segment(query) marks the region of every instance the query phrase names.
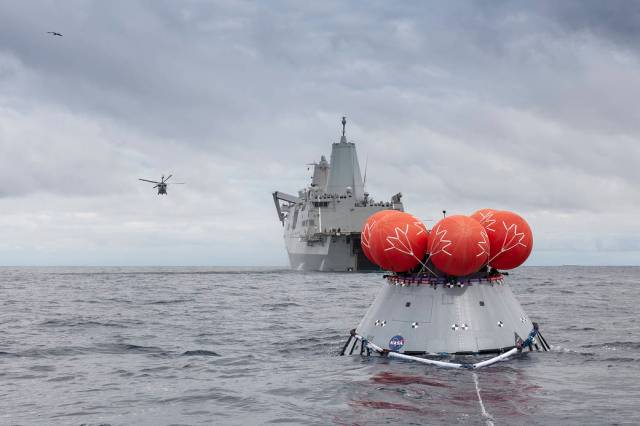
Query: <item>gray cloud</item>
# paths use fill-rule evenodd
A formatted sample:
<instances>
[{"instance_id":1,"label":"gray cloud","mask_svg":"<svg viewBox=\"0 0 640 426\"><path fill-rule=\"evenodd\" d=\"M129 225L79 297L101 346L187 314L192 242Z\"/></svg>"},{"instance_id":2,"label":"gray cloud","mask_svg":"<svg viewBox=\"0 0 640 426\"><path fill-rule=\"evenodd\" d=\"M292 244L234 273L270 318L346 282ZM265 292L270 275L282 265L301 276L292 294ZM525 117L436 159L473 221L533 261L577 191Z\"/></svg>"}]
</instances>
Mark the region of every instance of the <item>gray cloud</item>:
<instances>
[{"instance_id":1,"label":"gray cloud","mask_svg":"<svg viewBox=\"0 0 640 426\"><path fill-rule=\"evenodd\" d=\"M76 245L96 246L93 256L117 262L117 256L96 242L108 240L113 247L182 247L179 263L184 262L191 247L195 258L250 264L284 262L284 249L269 197L271 189L294 192L305 183L304 164L328 153L342 114L350 116L349 135L357 141L362 163L368 157L370 191L380 199L403 190L408 208L429 219L445 208L465 213L489 205L526 212L542 235L541 247L553 252L549 230L570 242L558 258L580 258L571 242L588 240L594 251L613 252L612 247L638 252L630 241L640 236L640 227L634 221L639 203L640 119L636 103L639 96L638 5L628 2L483 2L452 4L448 2L324 2L310 5L297 2L260 2L78 1L22 1L0 4L0 207L10 215L23 249L0 246L0 252L17 259L31 247L43 247L42 259L64 259L50 254L61 248L42 244L42 236L65 242L66 259L80 259ZM187 183L163 201L178 232L177 239L156 212L159 200L135 179L173 172ZM604 223L614 220L617 226L594 226L593 217ZM44 33L59 30L65 37L53 38ZM576 224L568 234L565 214ZM66 241L65 233L80 239Z\"/></svg>"}]
</instances>

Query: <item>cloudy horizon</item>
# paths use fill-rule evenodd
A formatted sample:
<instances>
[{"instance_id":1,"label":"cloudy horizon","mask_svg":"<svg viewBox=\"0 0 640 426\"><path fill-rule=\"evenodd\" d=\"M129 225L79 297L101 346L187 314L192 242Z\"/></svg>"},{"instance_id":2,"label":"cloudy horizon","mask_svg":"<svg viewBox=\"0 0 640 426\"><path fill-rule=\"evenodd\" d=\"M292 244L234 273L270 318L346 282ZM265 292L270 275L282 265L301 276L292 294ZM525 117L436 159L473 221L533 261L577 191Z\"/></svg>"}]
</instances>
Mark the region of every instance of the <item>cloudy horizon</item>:
<instances>
[{"instance_id":1,"label":"cloudy horizon","mask_svg":"<svg viewBox=\"0 0 640 426\"><path fill-rule=\"evenodd\" d=\"M7 1L0 4L0 265L288 265L282 234L271 197L273 190L295 193L309 182L306 164L330 155L331 143L339 140L341 116L348 116L347 136L356 143L362 171L367 161L367 190L380 201L402 191L405 210L425 220L429 229L442 212L467 214L485 207L514 210L527 219L534 232L534 250L527 265L640 265L640 145L640 111L636 105L640 92L640 3L594 1L540 2L355 2L123 1L105 2L76 0L62 3L51 1ZM165 197L137 178L155 180L163 174L186 185L170 186Z\"/></svg>"}]
</instances>

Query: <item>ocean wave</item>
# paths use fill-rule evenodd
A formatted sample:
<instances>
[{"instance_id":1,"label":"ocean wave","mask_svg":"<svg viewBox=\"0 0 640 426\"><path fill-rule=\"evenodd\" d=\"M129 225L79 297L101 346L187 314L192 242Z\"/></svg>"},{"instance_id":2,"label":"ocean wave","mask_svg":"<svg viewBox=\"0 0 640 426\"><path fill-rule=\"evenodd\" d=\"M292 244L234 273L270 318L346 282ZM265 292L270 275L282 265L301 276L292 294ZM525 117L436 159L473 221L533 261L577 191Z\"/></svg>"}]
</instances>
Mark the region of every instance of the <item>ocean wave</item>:
<instances>
[{"instance_id":1,"label":"ocean wave","mask_svg":"<svg viewBox=\"0 0 640 426\"><path fill-rule=\"evenodd\" d=\"M611 342L598 343L582 345L583 348L597 348L607 350L636 350L640 349L640 341L617 341Z\"/></svg>"},{"instance_id":2,"label":"ocean wave","mask_svg":"<svg viewBox=\"0 0 640 426\"><path fill-rule=\"evenodd\" d=\"M162 300L145 303L148 305L161 305L176 304L192 302L195 300L193 299L172 299L168 300Z\"/></svg>"},{"instance_id":3,"label":"ocean wave","mask_svg":"<svg viewBox=\"0 0 640 426\"><path fill-rule=\"evenodd\" d=\"M213 351L205 350L189 350L182 353L181 356L211 356L218 357L221 356L217 353Z\"/></svg>"},{"instance_id":4,"label":"ocean wave","mask_svg":"<svg viewBox=\"0 0 640 426\"><path fill-rule=\"evenodd\" d=\"M109 321L106 322L91 320L57 319L52 320L48 320L40 323L41 326L60 327L93 327L95 326L100 327L127 328L128 326L117 322ZM139 321L135 324L142 324Z\"/></svg>"}]
</instances>

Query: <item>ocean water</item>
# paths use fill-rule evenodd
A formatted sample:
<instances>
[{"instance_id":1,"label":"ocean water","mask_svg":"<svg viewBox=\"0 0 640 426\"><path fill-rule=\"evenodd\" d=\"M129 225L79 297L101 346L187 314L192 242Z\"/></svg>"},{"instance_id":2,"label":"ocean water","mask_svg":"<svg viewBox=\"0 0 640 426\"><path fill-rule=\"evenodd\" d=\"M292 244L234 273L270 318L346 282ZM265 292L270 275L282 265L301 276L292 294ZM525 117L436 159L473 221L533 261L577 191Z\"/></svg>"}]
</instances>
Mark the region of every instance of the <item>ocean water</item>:
<instances>
[{"instance_id":1,"label":"ocean water","mask_svg":"<svg viewBox=\"0 0 640 426\"><path fill-rule=\"evenodd\" d=\"M199 268L0 268L0 425L64 425L279 424L479 424L640 424L640 334L639 315L640 267L522 267L507 277L528 315L539 324L553 351L527 354L477 371L449 370L388 359L338 355L350 329L355 327L383 284L380 274L299 273L282 270Z\"/></svg>"}]
</instances>

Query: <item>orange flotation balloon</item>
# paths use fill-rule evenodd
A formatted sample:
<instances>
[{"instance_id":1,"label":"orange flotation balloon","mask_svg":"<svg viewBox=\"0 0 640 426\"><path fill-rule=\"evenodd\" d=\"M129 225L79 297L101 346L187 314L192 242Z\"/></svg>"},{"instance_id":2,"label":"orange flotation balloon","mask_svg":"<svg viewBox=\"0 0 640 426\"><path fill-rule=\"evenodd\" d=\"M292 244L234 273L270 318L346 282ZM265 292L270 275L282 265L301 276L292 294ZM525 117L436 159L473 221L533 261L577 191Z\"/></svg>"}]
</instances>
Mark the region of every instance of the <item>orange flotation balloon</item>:
<instances>
[{"instance_id":1,"label":"orange flotation balloon","mask_svg":"<svg viewBox=\"0 0 640 426\"><path fill-rule=\"evenodd\" d=\"M491 230L485 225L489 238L491 250L489 263L491 267L498 269L512 269L517 267L524 263L532 251L533 243L533 239L532 232L527 222L520 216L515 213L508 211L498 211L493 214L492 218L495 222Z\"/></svg>"},{"instance_id":2,"label":"orange flotation balloon","mask_svg":"<svg viewBox=\"0 0 640 426\"><path fill-rule=\"evenodd\" d=\"M425 256L429 238L427 229L421 221L408 213L400 212L396 214L389 214L385 216L375 224L370 242L370 252L375 262L383 269L398 272L408 271L416 267Z\"/></svg>"},{"instance_id":3,"label":"orange flotation balloon","mask_svg":"<svg viewBox=\"0 0 640 426\"><path fill-rule=\"evenodd\" d=\"M431 261L437 268L446 274L459 277L468 275L477 271L488 262L490 250L488 237L484 228L478 221L467 216L459 215L452 215L441 220L431 229L429 248Z\"/></svg>"},{"instance_id":4,"label":"orange flotation balloon","mask_svg":"<svg viewBox=\"0 0 640 426\"><path fill-rule=\"evenodd\" d=\"M363 227L361 234L361 246L362 250L365 255L371 262L376 263L370 251L370 244L373 230L377 222L388 215L392 214L401 213L397 210L381 210L371 215L366 221Z\"/></svg>"},{"instance_id":5,"label":"orange flotation balloon","mask_svg":"<svg viewBox=\"0 0 640 426\"><path fill-rule=\"evenodd\" d=\"M495 224L495 219L493 219L493 215L497 212L493 209L486 208L478 210L470 215L470 217L477 220L480 224L484 226L487 232L494 231L493 225Z\"/></svg>"}]
</instances>

